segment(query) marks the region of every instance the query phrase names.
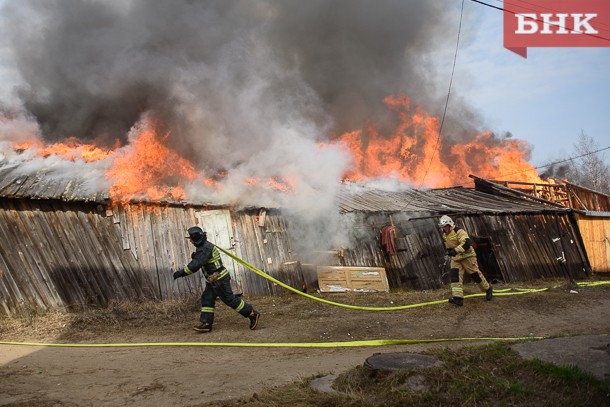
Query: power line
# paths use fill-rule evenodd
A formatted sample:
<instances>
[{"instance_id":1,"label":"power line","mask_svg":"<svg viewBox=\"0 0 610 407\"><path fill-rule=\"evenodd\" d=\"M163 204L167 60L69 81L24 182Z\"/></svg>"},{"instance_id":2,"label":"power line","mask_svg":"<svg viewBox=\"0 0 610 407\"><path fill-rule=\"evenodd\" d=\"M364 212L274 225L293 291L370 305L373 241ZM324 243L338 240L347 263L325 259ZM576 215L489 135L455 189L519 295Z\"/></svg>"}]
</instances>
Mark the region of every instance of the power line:
<instances>
[{"instance_id":1,"label":"power line","mask_svg":"<svg viewBox=\"0 0 610 407\"><path fill-rule=\"evenodd\" d=\"M498 177L505 177L509 176L516 175L544 168L549 167L566 162L594 154L610 149L610 146L594 151L585 153L581 155L554 162L544 165L535 167L531 169L517 172L509 174L502 174Z\"/></svg>"},{"instance_id":2,"label":"power line","mask_svg":"<svg viewBox=\"0 0 610 407\"><path fill-rule=\"evenodd\" d=\"M431 156L427 167L418 189L421 188L424 183L431 166L433 160L438 150L439 145L441 136L449 101L452 85L456 63L459 46L461 29L462 25L464 5L464 0L462 0L460 13L460 17L457 36L456 45L453 61L448 90L446 100L436 141L434 149L434 152Z\"/></svg>"}]
</instances>

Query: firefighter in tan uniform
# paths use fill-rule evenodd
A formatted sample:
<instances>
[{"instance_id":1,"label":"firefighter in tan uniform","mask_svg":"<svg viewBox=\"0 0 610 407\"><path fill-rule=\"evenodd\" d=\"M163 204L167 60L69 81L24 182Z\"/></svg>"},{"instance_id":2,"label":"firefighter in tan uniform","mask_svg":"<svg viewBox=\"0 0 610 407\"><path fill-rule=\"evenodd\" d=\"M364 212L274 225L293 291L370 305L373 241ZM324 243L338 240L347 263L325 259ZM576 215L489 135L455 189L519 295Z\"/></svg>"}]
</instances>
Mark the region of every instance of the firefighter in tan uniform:
<instances>
[{"instance_id":1,"label":"firefighter in tan uniform","mask_svg":"<svg viewBox=\"0 0 610 407\"><path fill-rule=\"evenodd\" d=\"M463 305L464 296L463 289L463 277L465 271L477 283L481 291L485 293L486 300L489 301L493 298L493 289L479 269L475 252L470 238L465 230L455 225L452 219L448 215L443 215L439 222L439 226L442 230L442 236L445 246L447 254L451 258L450 265L450 274L452 297L449 302L459 306Z\"/></svg>"}]
</instances>

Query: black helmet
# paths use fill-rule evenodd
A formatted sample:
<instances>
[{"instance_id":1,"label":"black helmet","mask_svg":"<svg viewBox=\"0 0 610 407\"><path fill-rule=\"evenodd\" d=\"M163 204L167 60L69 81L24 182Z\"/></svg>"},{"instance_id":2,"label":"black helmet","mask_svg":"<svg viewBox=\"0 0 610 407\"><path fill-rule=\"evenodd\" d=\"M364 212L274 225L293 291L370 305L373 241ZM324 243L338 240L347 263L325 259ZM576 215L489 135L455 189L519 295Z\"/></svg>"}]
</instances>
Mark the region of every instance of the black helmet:
<instances>
[{"instance_id":1,"label":"black helmet","mask_svg":"<svg viewBox=\"0 0 610 407\"><path fill-rule=\"evenodd\" d=\"M199 245L206 241L207 236L205 231L199 226L195 226L188 229L188 233L189 237L193 244L198 245Z\"/></svg>"}]
</instances>

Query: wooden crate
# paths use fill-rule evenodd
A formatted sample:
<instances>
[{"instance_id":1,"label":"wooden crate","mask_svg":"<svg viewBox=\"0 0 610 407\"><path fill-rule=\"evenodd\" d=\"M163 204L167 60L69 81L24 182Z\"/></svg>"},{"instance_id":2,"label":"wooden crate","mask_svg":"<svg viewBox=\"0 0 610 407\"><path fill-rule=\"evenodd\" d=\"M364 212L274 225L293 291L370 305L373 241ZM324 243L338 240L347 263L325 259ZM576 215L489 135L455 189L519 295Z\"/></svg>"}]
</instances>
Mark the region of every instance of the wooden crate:
<instances>
[{"instance_id":1,"label":"wooden crate","mask_svg":"<svg viewBox=\"0 0 610 407\"><path fill-rule=\"evenodd\" d=\"M321 292L380 292L382 291L389 292L389 287L386 274L385 269L380 267L357 267L335 266L317 266L318 285Z\"/></svg>"}]
</instances>

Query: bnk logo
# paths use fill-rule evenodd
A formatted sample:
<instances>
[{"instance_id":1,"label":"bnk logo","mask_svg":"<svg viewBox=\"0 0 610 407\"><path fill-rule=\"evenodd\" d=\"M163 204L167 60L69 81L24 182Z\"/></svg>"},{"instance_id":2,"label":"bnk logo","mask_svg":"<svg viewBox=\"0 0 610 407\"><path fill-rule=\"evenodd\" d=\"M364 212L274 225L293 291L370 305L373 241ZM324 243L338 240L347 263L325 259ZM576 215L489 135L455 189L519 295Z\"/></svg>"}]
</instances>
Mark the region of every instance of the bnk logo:
<instances>
[{"instance_id":1,"label":"bnk logo","mask_svg":"<svg viewBox=\"0 0 610 407\"><path fill-rule=\"evenodd\" d=\"M504 47L527 59L527 47L610 47L610 0L527 0L529 1L509 2L504 2Z\"/></svg>"}]
</instances>

